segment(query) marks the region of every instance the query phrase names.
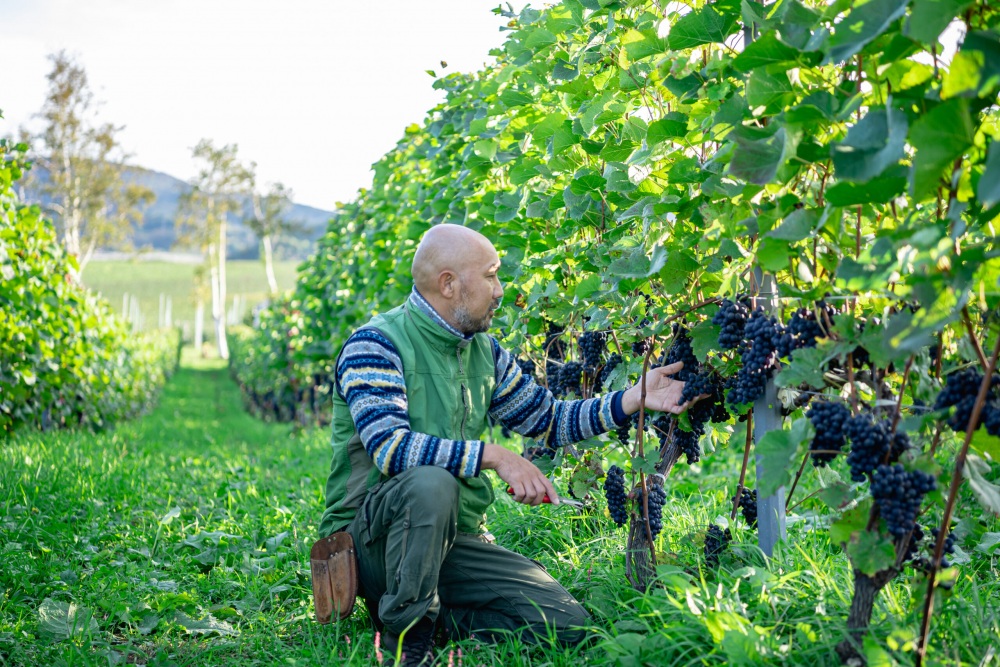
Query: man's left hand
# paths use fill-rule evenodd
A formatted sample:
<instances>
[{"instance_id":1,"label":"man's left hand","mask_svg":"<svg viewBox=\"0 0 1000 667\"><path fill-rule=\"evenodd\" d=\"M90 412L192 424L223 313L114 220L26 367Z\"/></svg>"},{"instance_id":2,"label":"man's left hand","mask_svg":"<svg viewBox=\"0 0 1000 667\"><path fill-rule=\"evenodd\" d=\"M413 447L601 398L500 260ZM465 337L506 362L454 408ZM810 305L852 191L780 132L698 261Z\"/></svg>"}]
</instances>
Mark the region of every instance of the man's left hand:
<instances>
[{"instance_id":1,"label":"man's left hand","mask_svg":"<svg viewBox=\"0 0 1000 667\"><path fill-rule=\"evenodd\" d=\"M650 369L646 374L646 386L645 409L678 414L683 412L689 407L689 403L681 403L682 393L685 384L680 381L666 376L677 374L683 367L683 362L677 362L667 366ZM622 407L625 413L630 415L638 411L641 403L642 379L638 383L626 391L622 400Z\"/></svg>"}]
</instances>

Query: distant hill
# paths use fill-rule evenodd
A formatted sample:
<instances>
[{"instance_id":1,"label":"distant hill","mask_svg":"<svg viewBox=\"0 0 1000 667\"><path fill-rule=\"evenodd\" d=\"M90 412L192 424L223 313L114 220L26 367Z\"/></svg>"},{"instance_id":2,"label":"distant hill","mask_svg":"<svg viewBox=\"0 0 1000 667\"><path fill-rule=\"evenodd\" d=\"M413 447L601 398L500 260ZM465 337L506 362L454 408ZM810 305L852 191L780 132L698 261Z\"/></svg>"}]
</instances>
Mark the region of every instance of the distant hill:
<instances>
[{"instance_id":1,"label":"distant hill","mask_svg":"<svg viewBox=\"0 0 1000 667\"><path fill-rule=\"evenodd\" d=\"M142 221L133 232L132 241L136 249L158 251L185 250L176 246L177 232L175 223L180 197L190 186L184 181L167 174L139 167L128 167L126 177L129 181L148 187L156 196L155 201L145 209ZM333 212L294 203L287 217L299 224L300 230L280 240L275 247L276 257L286 259L303 259L312 254L317 240L323 235ZM258 257L259 245L251 230L241 223L233 222L227 230L227 248L231 259L254 259ZM26 201L42 202L43 200L29 184L24 194ZM44 181L46 174L37 164L32 171L32 177Z\"/></svg>"}]
</instances>

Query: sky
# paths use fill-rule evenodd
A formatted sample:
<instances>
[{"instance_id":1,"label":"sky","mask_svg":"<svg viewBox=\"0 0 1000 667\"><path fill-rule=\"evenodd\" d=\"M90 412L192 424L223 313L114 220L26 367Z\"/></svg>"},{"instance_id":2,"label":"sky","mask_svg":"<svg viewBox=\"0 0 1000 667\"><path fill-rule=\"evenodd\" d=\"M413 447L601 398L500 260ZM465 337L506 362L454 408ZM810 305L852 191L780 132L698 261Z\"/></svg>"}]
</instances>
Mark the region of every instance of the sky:
<instances>
[{"instance_id":1,"label":"sky","mask_svg":"<svg viewBox=\"0 0 1000 667\"><path fill-rule=\"evenodd\" d=\"M293 189L296 202L328 210L355 197L358 188L371 185L371 165L394 146L408 124L421 121L444 94L431 88L434 79L424 70L473 72L492 60L489 50L503 45L505 20L491 11L499 0L266 0L0 0L0 136L16 135L19 127L32 124L45 99L50 54L63 49L85 68L101 121L125 126L119 137L134 164L188 180L197 172L190 149L204 137L218 145L237 143L241 159L256 161L259 183L281 182Z\"/></svg>"}]
</instances>

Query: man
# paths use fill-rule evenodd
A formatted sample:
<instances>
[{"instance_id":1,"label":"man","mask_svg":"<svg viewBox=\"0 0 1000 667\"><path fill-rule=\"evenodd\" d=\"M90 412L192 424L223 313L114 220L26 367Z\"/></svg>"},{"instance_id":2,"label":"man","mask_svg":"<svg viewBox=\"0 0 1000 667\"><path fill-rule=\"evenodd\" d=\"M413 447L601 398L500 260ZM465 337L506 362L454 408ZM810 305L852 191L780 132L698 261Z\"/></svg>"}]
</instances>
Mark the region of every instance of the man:
<instances>
[{"instance_id":1,"label":"man","mask_svg":"<svg viewBox=\"0 0 1000 667\"><path fill-rule=\"evenodd\" d=\"M559 401L521 372L513 356L486 333L503 296L497 252L485 236L459 225L437 225L423 235L412 262L413 292L403 305L374 318L349 338L337 359L333 422L333 461L326 489L327 507L319 530L324 536L344 529L352 536L358 556L360 592L390 654L401 644L406 664L429 664L436 625L453 635L492 639L497 631L520 631L526 640L552 633L565 643L581 640L590 615L569 593L533 561L493 544L483 526L484 512L495 496L482 470L492 469L513 491L514 500L530 505L560 501L550 481L531 462L503 447L478 440L491 417L513 430L555 448L614 429L640 408L640 386L589 400ZM666 377L680 370L681 363L648 371L645 408L678 413L683 383Z\"/></svg>"}]
</instances>

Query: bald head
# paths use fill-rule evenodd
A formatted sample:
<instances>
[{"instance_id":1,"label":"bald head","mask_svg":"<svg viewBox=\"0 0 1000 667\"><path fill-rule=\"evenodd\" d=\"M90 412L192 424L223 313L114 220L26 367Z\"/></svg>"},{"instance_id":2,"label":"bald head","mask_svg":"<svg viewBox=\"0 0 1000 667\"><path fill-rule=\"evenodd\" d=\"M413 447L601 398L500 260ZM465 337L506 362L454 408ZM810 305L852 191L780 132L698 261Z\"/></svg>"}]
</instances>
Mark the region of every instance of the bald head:
<instances>
[{"instance_id":1,"label":"bald head","mask_svg":"<svg viewBox=\"0 0 1000 667\"><path fill-rule=\"evenodd\" d=\"M459 225L442 224L433 227L424 234L415 253L411 269L415 287L441 316L463 333L474 333L487 330L504 292L497 275L501 264L498 255L490 240L478 232Z\"/></svg>"},{"instance_id":2,"label":"bald head","mask_svg":"<svg viewBox=\"0 0 1000 667\"><path fill-rule=\"evenodd\" d=\"M494 248L488 239L477 231L456 224L440 224L429 229L422 237L414 256L411 271L416 288L426 296L438 290L437 284L442 273L449 270L459 277L475 264L496 255Z\"/></svg>"}]
</instances>

